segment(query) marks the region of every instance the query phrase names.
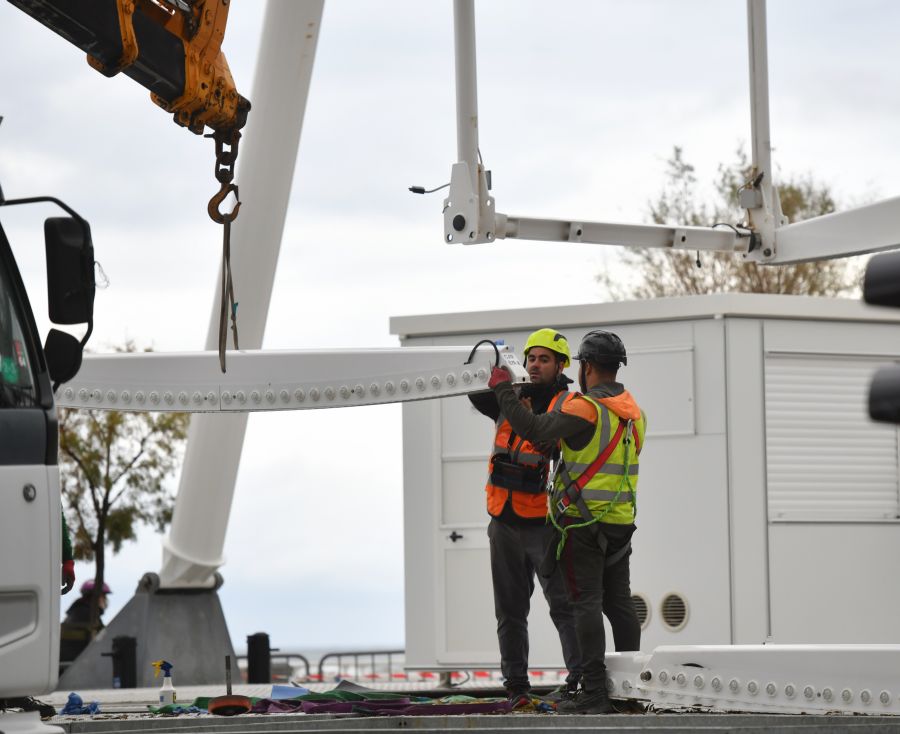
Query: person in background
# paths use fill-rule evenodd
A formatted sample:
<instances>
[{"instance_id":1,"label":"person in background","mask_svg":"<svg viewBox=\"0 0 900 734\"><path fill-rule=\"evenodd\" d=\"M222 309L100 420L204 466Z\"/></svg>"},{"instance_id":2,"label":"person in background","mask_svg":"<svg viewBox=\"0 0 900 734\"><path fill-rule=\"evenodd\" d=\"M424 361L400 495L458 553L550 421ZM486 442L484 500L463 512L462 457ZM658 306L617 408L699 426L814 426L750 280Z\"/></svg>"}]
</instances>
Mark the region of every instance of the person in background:
<instances>
[{"instance_id":1,"label":"person in background","mask_svg":"<svg viewBox=\"0 0 900 734\"><path fill-rule=\"evenodd\" d=\"M81 596L71 604L61 625L60 643L61 642L60 656L61 670L67 664L72 662L87 646L90 642L104 627L102 620L98 618L96 625L91 626L90 617L90 598L95 586L95 580L89 579L82 584L80 590ZM104 583L99 599L99 614L101 617L108 605L107 595L111 593L109 586Z\"/></svg>"},{"instance_id":2,"label":"person in background","mask_svg":"<svg viewBox=\"0 0 900 734\"><path fill-rule=\"evenodd\" d=\"M638 456L643 448L646 418L629 392L616 380L620 365L628 364L624 345L616 334L596 329L585 336L575 357L580 361L579 382L583 394L567 402L559 413L536 414L523 405L513 388L508 372L499 366L492 371L490 382L501 411L517 434L532 442L559 441L562 455L555 477L550 509L552 521L560 532L558 555L574 611L583 668L582 687L575 696L559 702L558 713L591 714L612 712L613 708L608 696L606 676L604 614L609 618L617 651L639 650L640 626L631 596L629 559L635 518L638 475Z\"/></svg>"},{"instance_id":3,"label":"person in background","mask_svg":"<svg viewBox=\"0 0 900 734\"><path fill-rule=\"evenodd\" d=\"M556 532L547 522L547 492L550 464L559 451L557 441L534 443L514 431L492 392L469 395L473 406L495 422L495 439L489 465L486 489L488 513L491 517L488 528L492 580L502 674L508 697L514 702L529 694L528 660L529 652L528 617L536 573L548 549L555 544ZM521 399L535 414L558 413L575 396L567 390L571 380L562 373L571 360L566 338L554 329L544 327L531 334L524 345L525 363L531 382L522 388ZM581 673L581 663L572 608L568 601L564 581L558 571L546 577L538 576L554 624L558 632L568 673L567 682L551 693L549 698L559 700L577 689Z\"/></svg>"},{"instance_id":4,"label":"person in background","mask_svg":"<svg viewBox=\"0 0 900 734\"><path fill-rule=\"evenodd\" d=\"M70 592L74 586L76 580L74 568L74 559L70 533L63 514L61 518L62 544L62 566L61 573L62 577L61 592L64 595Z\"/></svg>"}]
</instances>

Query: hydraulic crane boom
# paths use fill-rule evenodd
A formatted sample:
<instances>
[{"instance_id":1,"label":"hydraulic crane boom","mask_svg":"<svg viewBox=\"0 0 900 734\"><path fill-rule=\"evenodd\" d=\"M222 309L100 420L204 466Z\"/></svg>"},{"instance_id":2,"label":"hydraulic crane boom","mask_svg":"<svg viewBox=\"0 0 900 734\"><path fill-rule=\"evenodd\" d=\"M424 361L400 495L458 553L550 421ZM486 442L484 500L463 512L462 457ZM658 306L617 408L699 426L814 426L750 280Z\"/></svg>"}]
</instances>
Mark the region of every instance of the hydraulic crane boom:
<instances>
[{"instance_id":1,"label":"hydraulic crane boom","mask_svg":"<svg viewBox=\"0 0 900 734\"><path fill-rule=\"evenodd\" d=\"M13 4L87 53L88 64L107 76L113 76L121 71L149 90L154 103L173 114L174 121L199 135L207 126L218 132L237 131L245 125L250 106L249 101L238 93L221 47L228 15L229 0L8 0Z\"/></svg>"}]
</instances>

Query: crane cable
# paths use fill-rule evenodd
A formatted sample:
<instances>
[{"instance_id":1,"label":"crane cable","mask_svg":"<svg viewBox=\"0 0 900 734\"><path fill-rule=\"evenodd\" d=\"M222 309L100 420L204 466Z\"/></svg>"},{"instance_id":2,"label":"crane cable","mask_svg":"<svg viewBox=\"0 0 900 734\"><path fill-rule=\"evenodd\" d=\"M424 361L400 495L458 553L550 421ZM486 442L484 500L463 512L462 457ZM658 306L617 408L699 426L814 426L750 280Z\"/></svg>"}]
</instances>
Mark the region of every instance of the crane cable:
<instances>
[{"instance_id":1,"label":"crane cable","mask_svg":"<svg viewBox=\"0 0 900 734\"><path fill-rule=\"evenodd\" d=\"M221 372L226 373L226 356L228 321L230 315L233 345L235 350L239 349L236 317L238 304L235 300L230 259L231 251L230 245L231 223L237 218L241 204L238 186L233 183L235 166L241 134L237 128L218 130L211 135L215 142L216 159L215 166L215 178L220 184L220 189L208 202L208 213L213 221L223 225L223 245L221 279L221 295L219 317L218 350ZM226 214L221 213L219 208L224 200L230 193L234 194L236 202L231 212Z\"/></svg>"}]
</instances>

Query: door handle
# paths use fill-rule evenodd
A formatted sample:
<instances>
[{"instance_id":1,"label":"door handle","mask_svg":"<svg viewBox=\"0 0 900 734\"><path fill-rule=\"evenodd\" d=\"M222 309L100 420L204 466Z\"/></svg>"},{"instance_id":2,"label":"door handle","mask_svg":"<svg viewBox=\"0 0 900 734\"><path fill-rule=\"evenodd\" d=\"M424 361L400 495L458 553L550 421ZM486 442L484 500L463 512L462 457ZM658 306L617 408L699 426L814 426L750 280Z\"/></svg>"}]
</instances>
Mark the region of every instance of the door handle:
<instances>
[{"instance_id":1,"label":"door handle","mask_svg":"<svg viewBox=\"0 0 900 734\"><path fill-rule=\"evenodd\" d=\"M463 535L458 533L454 530L449 537L450 540L455 543L458 540L464 537Z\"/></svg>"}]
</instances>

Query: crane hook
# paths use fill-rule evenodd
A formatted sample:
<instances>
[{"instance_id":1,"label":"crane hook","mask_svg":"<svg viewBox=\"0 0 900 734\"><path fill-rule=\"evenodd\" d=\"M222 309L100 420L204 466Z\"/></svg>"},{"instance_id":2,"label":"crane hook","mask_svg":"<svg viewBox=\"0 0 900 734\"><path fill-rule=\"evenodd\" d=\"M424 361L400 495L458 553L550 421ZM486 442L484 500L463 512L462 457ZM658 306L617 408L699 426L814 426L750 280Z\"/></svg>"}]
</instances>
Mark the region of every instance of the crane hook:
<instances>
[{"instance_id":1,"label":"crane hook","mask_svg":"<svg viewBox=\"0 0 900 734\"><path fill-rule=\"evenodd\" d=\"M208 214L215 223L223 224L232 222L237 218L241 204L239 197L239 189L236 184L222 182L220 189L210 200L208 204ZM224 214L219 211L219 208L227 196L233 192L238 200L230 213Z\"/></svg>"}]
</instances>

